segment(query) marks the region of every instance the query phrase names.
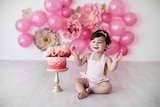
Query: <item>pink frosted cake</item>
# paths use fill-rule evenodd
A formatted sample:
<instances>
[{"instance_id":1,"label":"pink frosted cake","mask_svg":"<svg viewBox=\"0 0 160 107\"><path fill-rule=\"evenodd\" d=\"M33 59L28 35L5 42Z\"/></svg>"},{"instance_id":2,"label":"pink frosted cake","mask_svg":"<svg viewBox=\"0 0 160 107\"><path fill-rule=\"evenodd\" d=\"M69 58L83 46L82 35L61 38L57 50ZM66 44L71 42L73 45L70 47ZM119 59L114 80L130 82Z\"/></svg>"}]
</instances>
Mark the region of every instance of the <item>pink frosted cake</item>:
<instances>
[{"instance_id":1,"label":"pink frosted cake","mask_svg":"<svg viewBox=\"0 0 160 107\"><path fill-rule=\"evenodd\" d=\"M47 49L44 53L44 54L47 58L47 69L56 70L66 69L67 61L66 63L66 58L70 56L71 54L71 50L70 52L68 44L64 44L65 43L61 44L62 45L47 48Z\"/></svg>"},{"instance_id":2,"label":"pink frosted cake","mask_svg":"<svg viewBox=\"0 0 160 107\"><path fill-rule=\"evenodd\" d=\"M65 69L66 67L66 57L47 57L47 68L50 69L57 70L61 69Z\"/></svg>"}]
</instances>

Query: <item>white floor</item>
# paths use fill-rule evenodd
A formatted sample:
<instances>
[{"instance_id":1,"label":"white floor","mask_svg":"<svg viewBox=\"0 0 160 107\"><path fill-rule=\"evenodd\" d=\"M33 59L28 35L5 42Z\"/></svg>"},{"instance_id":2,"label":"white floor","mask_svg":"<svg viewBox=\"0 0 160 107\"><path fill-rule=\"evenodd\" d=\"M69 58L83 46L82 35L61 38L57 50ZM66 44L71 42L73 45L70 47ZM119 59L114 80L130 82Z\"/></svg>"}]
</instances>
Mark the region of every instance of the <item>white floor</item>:
<instances>
[{"instance_id":1,"label":"white floor","mask_svg":"<svg viewBox=\"0 0 160 107\"><path fill-rule=\"evenodd\" d=\"M120 62L118 69L114 72L110 72L109 75L113 88L112 92L109 94L93 94L86 98L82 100L78 100L76 97L76 92L73 85L74 81L79 75L79 71L84 71L86 66L80 67L76 67L73 62L68 62L69 70L65 72L59 73L60 83L61 88L62 86L63 92L56 93L52 92L52 90L55 84L54 81L55 72L49 72L45 70L46 65L46 61L0 61L0 107L59 107L160 107L160 62Z\"/></svg>"}]
</instances>

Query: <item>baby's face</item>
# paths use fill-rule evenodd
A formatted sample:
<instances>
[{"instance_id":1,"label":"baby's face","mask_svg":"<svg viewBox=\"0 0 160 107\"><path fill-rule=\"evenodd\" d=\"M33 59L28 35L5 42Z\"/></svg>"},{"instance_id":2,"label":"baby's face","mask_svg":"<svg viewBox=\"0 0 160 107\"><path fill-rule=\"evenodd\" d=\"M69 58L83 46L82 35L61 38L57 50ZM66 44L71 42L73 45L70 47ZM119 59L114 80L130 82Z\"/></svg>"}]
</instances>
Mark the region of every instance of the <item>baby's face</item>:
<instances>
[{"instance_id":1,"label":"baby's face","mask_svg":"<svg viewBox=\"0 0 160 107\"><path fill-rule=\"evenodd\" d=\"M101 37L97 37L92 40L91 39L90 45L93 52L104 52L107 47L105 40L105 39L102 35Z\"/></svg>"}]
</instances>

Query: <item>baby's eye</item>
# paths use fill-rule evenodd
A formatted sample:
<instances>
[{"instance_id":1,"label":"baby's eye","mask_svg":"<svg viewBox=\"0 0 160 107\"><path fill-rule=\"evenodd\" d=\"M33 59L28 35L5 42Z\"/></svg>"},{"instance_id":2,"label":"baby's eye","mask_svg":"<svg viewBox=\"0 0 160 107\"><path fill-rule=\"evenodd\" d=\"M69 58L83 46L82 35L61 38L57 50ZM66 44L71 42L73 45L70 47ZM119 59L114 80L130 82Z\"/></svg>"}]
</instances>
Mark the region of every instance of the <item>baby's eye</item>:
<instances>
[{"instance_id":1,"label":"baby's eye","mask_svg":"<svg viewBox=\"0 0 160 107\"><path fill-rule=\"evenodd\" d=\"M95 43L95 41L92 41L92 43Z\"/></svg>"},{"instance_id":2,"label":"baby's eye","mask_svg":"<svg viewBox=\"0 0 160 107\"><path fill-rule=\"evenodd\" d=\"M105 41L98 41L99 44L101 44Z\"/></svg>"}]
</instances>

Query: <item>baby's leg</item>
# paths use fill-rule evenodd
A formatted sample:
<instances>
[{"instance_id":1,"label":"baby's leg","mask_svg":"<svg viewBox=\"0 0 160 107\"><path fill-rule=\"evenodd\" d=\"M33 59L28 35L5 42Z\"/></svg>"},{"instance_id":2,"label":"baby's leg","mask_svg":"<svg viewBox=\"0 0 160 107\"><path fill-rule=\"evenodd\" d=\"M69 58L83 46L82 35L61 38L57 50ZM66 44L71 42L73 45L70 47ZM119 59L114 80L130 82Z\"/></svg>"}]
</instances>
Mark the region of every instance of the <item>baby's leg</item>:
<instances>
[{"instance_id":1,"label":"baby's leg","mask_svg":"<svg viewBox=\"0 0 160 107\"><path fill-rule=\"evenodd\" d=\"M75 82L75 87L78 93L77 97L80 99L84 98L88 96L88 94L86 90L86 89L89 85L88 84L88 80L84 78L78 78Z\"/></svg>"},{"instance_id":2,"label":"baby's leg","mask_svg":"<svg viewBox=\"0 0 160 107\"><path fill-rule=\"evenodd\" d=\"M107 93L110 93L112 89L112 86L109 81L107 82L103 82L99 83L96 87L91 88L92 93L97 93L102 94L105 93L103 94Z\"/></svg>"}]
</instances>

